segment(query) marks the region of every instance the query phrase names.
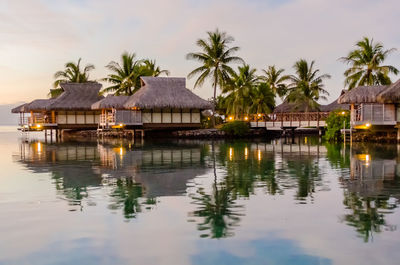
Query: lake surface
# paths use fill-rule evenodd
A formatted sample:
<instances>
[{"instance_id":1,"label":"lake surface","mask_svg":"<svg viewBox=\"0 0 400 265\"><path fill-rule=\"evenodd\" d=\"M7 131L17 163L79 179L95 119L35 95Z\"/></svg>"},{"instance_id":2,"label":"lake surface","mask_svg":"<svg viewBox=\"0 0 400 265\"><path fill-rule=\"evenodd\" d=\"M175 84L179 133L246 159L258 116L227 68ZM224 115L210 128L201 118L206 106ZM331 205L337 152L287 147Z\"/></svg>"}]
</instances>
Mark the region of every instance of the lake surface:
<instances>
[{"instance_id":1,"label":"lake surface","mask_svg":"<svg viewBox=\"0 0 400 265\"><path fill-rule=\"evenodd\" d=\"M232 264L400 264L400 212L399 208L400 184L399 148L395 145L330 145L309 137L252 142L242 141L217 141L169 140L128 142L119 139L105 142L79 142L45 143L40 134L32 134L27 138L21 138L21 134L9 128L0 128L0 235L0 264Z\"/></svg>"}]
</instances>

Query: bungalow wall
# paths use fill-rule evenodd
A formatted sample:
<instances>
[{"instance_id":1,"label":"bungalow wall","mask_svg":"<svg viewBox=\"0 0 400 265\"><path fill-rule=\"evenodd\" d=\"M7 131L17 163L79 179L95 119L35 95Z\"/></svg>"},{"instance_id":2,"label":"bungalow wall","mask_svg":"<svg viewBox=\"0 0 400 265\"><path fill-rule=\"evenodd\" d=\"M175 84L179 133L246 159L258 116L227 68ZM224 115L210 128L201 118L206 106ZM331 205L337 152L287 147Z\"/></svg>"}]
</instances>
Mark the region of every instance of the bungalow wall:
<instances>
[{"instance_id":1,"label":"bungalow wall","mask_svg":"<svg viewBox=\"0 0 400 265\"><path fill-rule=\"evenodd\" d=\"M85 125L89 124L91 125L100 123L99 122L99 113L96 111L58 111L56 115L57 123L57 124L64 125L70 124L73 125Z\"/></svg>"},{"instance_id":2,"label":"bungalow wall","mask_svg":"<svg viewBox=\"0 0 400 265\"><path fill-rule=\"evenodd\" d=\"M356 106L354 105L351 106L351 120L353 125L360 125L365 123L369 123L372 125L392 125L396 124L396 109L394 104L373 104L367 103L369 104L361 104Z\"/></svg>"},{"instance_id":3,"label":"bungalow wall","mask_svg":"<svg viewBox=\"0 0 400 265\"><path fill-rule=\"evenodd\" d=\"M201 120L200 109L153 109L151 110L142 110L142 120L144 124L200 124Z\"/></svg>"}]
</instances>

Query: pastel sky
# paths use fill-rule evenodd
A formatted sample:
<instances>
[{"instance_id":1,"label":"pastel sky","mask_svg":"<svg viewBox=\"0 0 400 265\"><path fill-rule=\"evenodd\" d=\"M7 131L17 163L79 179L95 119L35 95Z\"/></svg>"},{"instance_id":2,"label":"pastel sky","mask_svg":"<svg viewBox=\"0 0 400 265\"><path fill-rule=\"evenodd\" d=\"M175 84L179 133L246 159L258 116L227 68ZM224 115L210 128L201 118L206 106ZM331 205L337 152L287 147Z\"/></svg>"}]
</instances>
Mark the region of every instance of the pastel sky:
<instances>
[{"instance_id":1,"label":"pastel sky","mask_svg":"<svg viewBox=\"0 0 400 265\"><path fill-rule=\"evenodd\" d=\"M227 32L235 38L235 45L242 47L238 54L248 63L259 70L273 64L286 69L286 73L293 73L291 68L296 59L316 60L316 65L322 72L331 74L333 79L326 81L326 88L330 93L329 102L337 97L343 87L343 73L346 66L337 59L347 54L352 48L355 42L364 36L368 36L384 43L386 48L400 48L400 35L398 30L400 7L398 0L249 0L202 0L135 1L115 0L111 1L101 0L0 0L0 87L1 91L0 104L8 104L45 97L52 84L54 71L62 70L64 63L82 57L83 63L92 63L97 67L91 74L92 78L99 79L108 74L104 66L112 60L118 60L123 51L135 52L140 58L153 58L163 68L170 70L172 76L186 76L197 64L184 58L187 53L198 50L195 44L196 39L206 37L206 31L218 28ZM212 95L210 84L193 91L206 99ZM391 56L387 62L400 68L400 50ZM193 88L194 80L188 80L188 88Z\"/></svg>"}]
</instances>

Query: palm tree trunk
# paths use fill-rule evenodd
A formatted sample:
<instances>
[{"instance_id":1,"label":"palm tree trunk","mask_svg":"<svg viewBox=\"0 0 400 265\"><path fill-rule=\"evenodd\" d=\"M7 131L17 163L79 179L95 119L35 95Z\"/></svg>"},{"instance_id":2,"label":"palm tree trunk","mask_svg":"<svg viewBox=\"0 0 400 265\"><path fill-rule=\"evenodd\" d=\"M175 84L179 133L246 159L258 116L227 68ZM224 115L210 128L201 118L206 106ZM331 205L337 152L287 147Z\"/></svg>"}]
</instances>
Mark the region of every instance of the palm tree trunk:
<instances>
[{"instance_id":1,"label":"palm tree trunk","mask_svg":"<svg viewBox=\"0 0 400 265\"><path fill-rule=\"evenodd\" d=\"M216 101L216 96L217 82L218 78L217 80L217 75L215 72L214 81L214 90L213 103L213 107L212 112L213 110L212 121L212 125L214 129L215 127L215 117Z\"/></svg>"}]
</instances>

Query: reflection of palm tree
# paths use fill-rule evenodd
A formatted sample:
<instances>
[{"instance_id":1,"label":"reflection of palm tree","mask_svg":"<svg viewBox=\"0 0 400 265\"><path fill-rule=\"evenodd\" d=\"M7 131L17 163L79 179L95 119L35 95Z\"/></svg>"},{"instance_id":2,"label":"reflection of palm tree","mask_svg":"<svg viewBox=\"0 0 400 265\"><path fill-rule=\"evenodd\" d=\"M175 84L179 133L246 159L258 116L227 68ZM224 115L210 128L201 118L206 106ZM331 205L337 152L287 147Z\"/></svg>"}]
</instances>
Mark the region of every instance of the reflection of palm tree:
<instances>
[{"instance_id":1,"label":"reflection of palm tree","mask_svg":"<svg viewBox=\"0 0 400 265\"><path fill-rule=\"evenodd\" d=\"M142 211L142 204L151 205L156 203L155 199L149 198L141 202L140 199L143 195L144 191L142 186L138 183L137 183L131 178L121 178L116 181L114 189L110 195L113 201L108 207L113 210L123 208L124 216L128 219L135 218L137 214Z\"/></svg>"},{"instance_id":2,"label":"reflection of palm tree","mask_svg":"<svg viewBox=\"0 0 400 265\"><path fill-rule=\"evenodd\" d=\"M364 242L368 242L371 236L373 236L373 232L377 233L381 232L384 228L390 230L394 230L397 228L395 226L387 224L384 218L386 213L390 213L391 212L386 210L392 210L397 206L388 202L388 198L378 198L362 197L353 192L345 191L344 196L344 200L343 202L347 209L351 210L351 213L344 215L343 220L349 225L355 227L360 236L364 239ZM383 209L387 211L384 213Z\"/></svg>"},{"instance_id":3,"label":"reflection of palm tree","mask_svg":"<svg viewBox=\"0 0 400 265\"><path fill-rule=\"evenodd\" d=\"M297 199L302 200L312 195L315 191L316 182L321 180L318 164L313 163L313 159L303 159L301 160L294 160L288 161L288 167L291 175L296 177L298 182L298 186Z\"/></svg>"},{"instance_id":4,"label":"reflection of palm tree","mask_svg":"<svg viewBox=\"0 0 400 265\"><path fill-rule=\"evenodd\" d=\"M204 221L198 225L198 230L203 231L210 230L209 234L205 233L200 236L202 237L221 238L234 235L231 231L232 227L239 222L241 214L234 209L242 207L235 203L232 193L230 188L220 183L218 183L216 171L216 162L214 141L212 143L212 155L214 175L214 181L212 195L207 194L202 188L197 189L198 196L193 196L194 204L199 205L198 209L191 214L196 217L200 217L204 218Z\"/></svg>"}]
</instances>

